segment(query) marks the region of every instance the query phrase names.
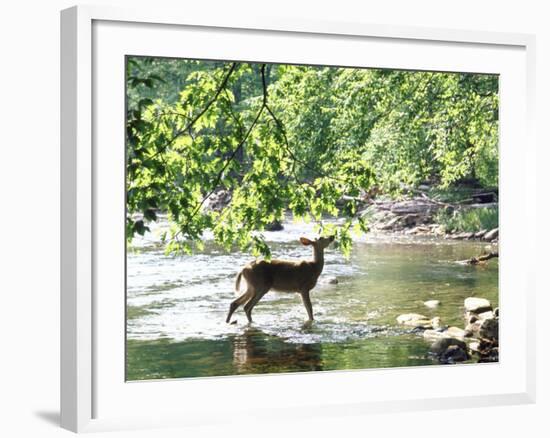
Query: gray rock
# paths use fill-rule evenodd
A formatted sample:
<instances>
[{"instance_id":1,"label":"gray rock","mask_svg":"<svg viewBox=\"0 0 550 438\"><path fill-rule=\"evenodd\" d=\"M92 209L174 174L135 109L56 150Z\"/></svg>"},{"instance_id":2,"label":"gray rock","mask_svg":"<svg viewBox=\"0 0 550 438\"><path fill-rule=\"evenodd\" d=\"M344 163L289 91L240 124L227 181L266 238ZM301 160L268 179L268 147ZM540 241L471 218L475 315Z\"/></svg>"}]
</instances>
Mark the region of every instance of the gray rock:
<instances>
[{"instance_id":1,"label":"gray rock","mask_svg":"<svg viewBox=\"0 0 550 438\"><path fill-rule=\"evenodd\" d=\"M446 337L445 332L445 331L430 329L428 329L423 332L423 336L425 340L432 342L434 342L438 340Z\"/></svg>"},{"instance_id":2,"label":"gray rock","mask_svg":"<svg viewBox=\"0 0 550 438\"><path fill-rule=\"evenodd\" d=\"M463 348L457 345L452 345L447 348L448 349L439 356L439 362L446 364L453 364L458 362L462 362L470 359L470 355L468 353L466 348Z\"/></svg>"},{"instance_id":3,"label":"gray rock","mask_svg":"<svg viewBox=\"0 0 550 438\"><path fill-rule=\"evenodd\" d=\"M432 328L437 329L441 327L441 318L438 316L434 317L433 317L430 321Z\"/></svg>"},{"instance_id":4,"label":"gray rock","mask_svg":"<svg viewBox=\"0 0 550 438\"><path fill-rule=\"evenodd\" d=\"M414 313L410 313L408 314L404 314L400 315L396 318L398 323L409 327L420 328L428 329L433 327L432 322L429 318L423 315Z\"/></svg>"},{"instance_id":5,"label":"gray rock","mask_svg":"<svg viewBox=\"0 0 550 438\"><path fill-rule=\"evenodd\" d=\"M425 306L431 309L435 309L436 308L440 305L440 301L438 300L428 300L423 303Z\"/></svg>"},{"instance_id":6,"label":"gray rock","mask_svg":"<svg viewBox=\"0 0 550 438\"><path fill-rule=\"evenodd\" d=\"M491 310L489 310L478 314L479 319L483 320L486 319L491 319L495 317L494 312Z\"/></svg>"},{"instance_id":7,"label":"gray rock","mask_svg":"<svg viewBox=\"0 0 550 438\"><path fill-rule=\"evenodd\" d=\"M483 338L493 340L499 340L499 324L497 319L487 319L482 321L479 331L480 337Z\"/></svg>"},{"instance_id":8,"label":"gray rock","mask_svg":"<svg viewBox=\"0 0 550 438\"><path fill-rule=\"evenodd\" d=\"M457 339L462 340L466 337L466 333L463 329L456 327L453 326L448 328L445 333L449 337Z\"/></svg>"},{"instance_id":9,"label":"gray rock","mask_svg":"<svg viewBox=\"0 0 550 438\"><path fill-rule=\"evenodd\" d=\"M465 336L465 331L457 327L450 327L445 330L440 330L428 329L424 331L423 336L425 340L432 341L436 341L445 338L452 338L460 340L464 340Z\"/></svg>"},{"instance_id":10,"label":"gray rock","mask_svg":"<svg viewBox=\"0 0 550 438\"><path fill-rule=\"evenodd\" d=\"M465 331L475 337L494 341L498 340L499 334L499 326L498 319L492 318L490 319L478 320L473 323L466 325Z\"/></svg>"},{"instance_id":11,"label":"gray rock","mask_svg":"<svg viewBox=\"0 0 550 438\"><path fill-rule=\"evenodd\" d=\"M432 344L430 348L430 352L438 356L442 354L451 346L457 346L465 350L467 347L464 341L453 338L447 337L443 337Z\"/></svg>"},{"instance_id":12,"label":"gray rock","mask_svg":"<svg viewBox=\"0 0 550 438\"><path fill-rule=\"evenodd\" d=\"M499 234L499 230L500 229L496 228L489 231L483 236L483 240L486 241L492 241L497 238L498 238Z\"/></svg>"},{"instance_id":13,"label":"gray rock","mask_svg":"<svg viewBox=\"0 0 550 438\"><path fill-rule=\"evenodd\" d=\"M489 300L483 298L473 297L469 297L464 300L464 307L467 312L472 312L478 314L484 312L488 310L492 310L492 308Z\"/></svg>"},{"instance_id":14,"label":"gray rock","mask_svg":"<svg viewBox=\"0 0 550 438\"><path fill-rule=\"evenodd\" d=\"M265 230L268 231L280 231L284 229L284 228L281 222L277 220L276 220L265 226Z\"/></svg>"},{"instance_id":15,"label":"gray rock","mask_svg":"<svg viewBox=\"0 0 550 438\"><path fill-rule=\"evenodd\" d=\"M468 345L469 349L474 352L478 352L480 349L480 343L477 341L473 341L475 342L470 342Z\"/></svg>"},{"instance_id":16,"label":"gray rock","mask_svg":"<svg viewBox=\"0 0 550 438\"><path fill-rule=\"evenodd\" d=\"M469 324L473 323L479 319L478 315L472 312L466 312L465 315L465 319L467 324Z\"/></svg>"},{"instance_id":17,"label":"gray rock","mask_svg":"<svg viewBox=\"0 0 550 438\"><path fill-rule=\"evenodd\" d=\"M337 278L338 277L332 276L327 276L323 278L322 281L323 284L338 284L339 282Z\"/></svg>"}]
</instances>

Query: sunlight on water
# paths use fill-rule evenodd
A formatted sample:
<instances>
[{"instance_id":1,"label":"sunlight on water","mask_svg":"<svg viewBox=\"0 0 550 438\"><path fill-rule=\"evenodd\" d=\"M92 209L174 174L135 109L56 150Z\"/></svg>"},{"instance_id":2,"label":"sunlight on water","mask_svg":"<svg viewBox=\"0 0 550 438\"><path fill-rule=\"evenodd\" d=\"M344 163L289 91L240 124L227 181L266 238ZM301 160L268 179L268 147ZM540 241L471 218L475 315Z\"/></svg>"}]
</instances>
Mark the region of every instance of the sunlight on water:
<instances>
[{"instance_id":1,"label":"sunlight on water","mask_svg":"<svg viewBox=\"0 0 550 438\"><path fill-rule=\"evenodd\" d=\"M242 308L235 313L236 324L226 324L225 319L230 302L235 298L234 280L243 265L252 260L249 254L223 252L207 239L204 253L180 257L165 256L158 242L157 229L143 239L136 239L128 252L127 281L128 378L133 379L219 375L251 373L418 365L432 363L426 356L427 344L417 335L396 325L396 315L414 312L430 316L440 316L444 324L463 326L463 299L469 296L485 297L498 306L498 263L491 263L484 267L463 266L455 262L482 253L484 244L477 242L462 242L404 237L368 237L356 241L350 260L346 260L336 249L330 248L325 251L325 266L317 286L311 293L316 322L310 327L304 325L307 316L298 294L269 292L254 309L252 326L248 326ZM276 259L311 258L311 250L299 244L298 237L313 234L311 224L285 224L285 230L264 233ZM435 310L427 309L422 302L429 299L439 299L442 305ZM327 284L324 279L336 276L339 284Z\"/></svg>"}]
</instances>

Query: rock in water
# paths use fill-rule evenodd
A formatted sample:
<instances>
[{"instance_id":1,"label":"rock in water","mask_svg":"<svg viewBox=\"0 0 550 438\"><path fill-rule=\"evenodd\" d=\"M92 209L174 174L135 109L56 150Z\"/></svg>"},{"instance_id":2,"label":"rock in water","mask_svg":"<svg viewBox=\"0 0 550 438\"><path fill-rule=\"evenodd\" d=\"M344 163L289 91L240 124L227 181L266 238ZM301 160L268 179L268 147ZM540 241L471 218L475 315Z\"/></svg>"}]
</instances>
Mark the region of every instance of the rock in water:
<instances>
[{"instance_id":1,"label":"rock in water","mask_svg":"<svg viewBox=\"0 0 550 438\"><path fill-rule=\"evenodd\" d=\"M455 345L465 350L467 347L465 342L460 340L448 337L444 337L436 341L430 348L430 352L438 356L442 354L451 346Z\"/></svg>"},{"instance_id":2,"label":"rock in water","mask_svg":"<svg viewBox=\"0 0 550 438\"><path fill-rule=\"evenodd\" d=\"M446 364L452 364L458 362L462 362L471 359L466 349L460 347L456 345L453 345L448 347L446 351L439 356L439 362Z\"/></svg>"},{"instance_id":3,"label":"rock in water","mask_svg":"<svg viewBox=\"0 0 550 438\"><path fill-rule=\"evenodd\" d=\"M430 321L432 328L437 329L441 327L441 318L438 316L435 317L430 320Z\"/></svg>"},{"instance_id":4,"label":"rock in water","mask_svg":"<svg viewBox=\"0 0 550 438\"><path fill-rule=\"evenodd\" d=\"M479 331L480 337L485 339L494 340L498 341L499 337L499 324L497 319L485 319L481 324Z\"/></svg>"},{"instance_id":5,"label":"rock in water","mask_svg":"<svg viewBox=\"0 0 550 438\"><path fill-rule=\"evenodd\" d=\"M466 311L476 313L478 314L493 309L488 299L473 297L469 297L464 300L464 306Z\"/></svg>"},{"instance_id":6,"label":"rock in water","mask_svg":"<svg viewBox=\"0 0 550 438\"><path fill-rule=\"evenodd\" d=\"M491 319L495 318L495 315L493 311L489 310L478 314L478 318L482 320L487 319Z\"/></svg>"},{"instance_id":7,"label":"rock in water","mask_svg":"<svg viewBox=\"0 0 550 438\"><path fill-rule=\"evenodd\" d=\"M478 352L480 348L480 343L479 341L475 341L470 343L469 342L469 347L471 351L476 352Z\"/></svg>"},{"instance_id":8,"label":"rock in water","mask_svg":"<svg viewBox=\"0 0 550 438\"><path fill-rule=\"evenodd\" d=\"M498 319L493 318L485 319L484 320L480 319L472 323L468 324L465 330L469 335L479 338L495 341L498 341L499 335L499 324Z\"/></svg>"},{"instance_id":9,"label":"rock in water","mask_svg":"<svg viewBox=\"0 0 550 438\"><path fill-rule=\"evenodd\" d=\"M265 226L265 230L268 231L280 231L284 229L284 228L281 222L277 220L276 220Z\"/></svg>"},{"instance_id":10,"label":"rock in water","mask_svg":"<svg viewBox=\"0 0 550 438\"><path fill-rule=\"evenodd\" d=\"M449 327L446 332L447 336L450 337L457 339L462 340L466 337L466 333L463 329L456 327L452 326L454 327Z\"/></svg>"},{"instance_id":11,"label":"rock in water","mask_svg":"<svg viewBox=\"0 0 550 438\"><path fill-rule=\"evenodd\" d=\"M436 355L440 362L446 364L450 364L467 360L470 358L465 342L454 338L447 337L438 340L431 346L430 351L432 354Z\"/></svg>"},{"instance_id":12,"label":"rock in water","mask_svg":"<svg viewBox=\"0 0 550 438\"><path fill-rule=\"evenodd\" d=\"M403 314L398 316L397 321L398 323L409 327L420 328L428 329L433 327L432 322L429 318L425 316L420 314L411 313L409 314Z\"/></svg>"},{"instance_id":13,"label":"rock in water","mask_svg":"<svg viewBox=\"0 0 550 438\"><path fill-rule=\"evenodd\" d=\"M428 300L423 303L425 306L431 309L435 309L436 308L440 305L440 301L438 300Z\"/></svg>"},{"instance_id":14,"label":"rock in water","mask_svg":"<svg viewBox=\"0 0 550 438\"><path fill-rule=\"evenodd\" d=\"M466 332L458 327L450 327L444 331L443 329L437 330L438 329L433 330L429 329L424 331L423 336L425 340L432 341L436 341L445 338L452 338L457 339L462 341L466 336Z\"/></svg>"},{"instance_id":15,"label":"rock in water","mask_svg":"<svg viewBox=\"0 0 550 438\"><path fill-rule=\"evenodd\" d=\"M423 332L423 336L425 340L430 341L434 341L434 342L445 337L446 337L445 331L440 330L428 329Z\"/></svg>"},{"instance_id":16,"label":"rock in water","mask_svg":"<svg viewBox=\"0 0 550 438\"><path fill-rule=\"evenodd\" d=\"M323 279L322 278L322 283L325 284L337 284L339 283L337 277L333 276L328 276Z\"/></svg>"}]
</instances>

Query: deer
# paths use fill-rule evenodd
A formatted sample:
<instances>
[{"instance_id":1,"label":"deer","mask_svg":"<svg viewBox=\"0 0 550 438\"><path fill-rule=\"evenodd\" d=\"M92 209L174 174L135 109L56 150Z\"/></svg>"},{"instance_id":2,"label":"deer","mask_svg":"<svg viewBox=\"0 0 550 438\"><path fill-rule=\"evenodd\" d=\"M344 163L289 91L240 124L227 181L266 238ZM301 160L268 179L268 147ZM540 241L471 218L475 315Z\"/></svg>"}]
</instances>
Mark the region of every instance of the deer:
<instances>
[{"instance_id":1,"label":"deer","mask_svg":"<svg viewBox=\"0 0 550 438\"><path fill-rule=\"evenodd\" d=\"M299 241L304 245L313 247L313 260L288 261L275 259L269 261L265 260L253 261L244 266L235 278L235 291L239 294L242 277L246 280L247 288L243 294L231 302L226 320L228 324L233 314L244 303L244 310L249 323L252 323L252 310L265 294L271 290L282 292L292 292L299 293L308 315L308 324L314 320L310 296L310 292L315 286L324 266L324 251L334 240L334 235L311 240L305 237L300 237Z\"/></svg>"}]
</instances>

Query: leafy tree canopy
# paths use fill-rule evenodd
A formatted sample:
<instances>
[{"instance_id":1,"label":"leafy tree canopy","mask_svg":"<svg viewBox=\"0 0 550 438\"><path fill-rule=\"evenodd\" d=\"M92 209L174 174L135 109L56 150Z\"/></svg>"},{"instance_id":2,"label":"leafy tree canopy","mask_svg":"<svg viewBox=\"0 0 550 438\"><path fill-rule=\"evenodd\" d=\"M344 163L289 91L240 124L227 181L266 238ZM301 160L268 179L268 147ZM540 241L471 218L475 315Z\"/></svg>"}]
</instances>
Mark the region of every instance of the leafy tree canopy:
<instances>
[{"instance_id":1,"label":"leafy tree canopy","mask_svg":"<svg viewBox=\"0 0 550 438\"><path fill-rule=\"evenodd\" d=\"M172 227L166 237L168 252L201 249L201 237L206 230L212 230L216 241L227 249L236 248L269 257L269 250L260 232L290 211L294 217L318 222L320 233L336 233L340 247L346 255L351 247L351 231L366 231L367 226L358 212L358 201L375 185L388 192L427 181L444 188L464 178L473 178L486 186L498 185L498 78L492 75L403 71L143 58L129 58L127 65L127 237L146 233L149 222L157 220L159 212L168 214ZM219 191L226 191L231 201L220 209L204 208ZM321 221L326 215L342 217L339 227Z\"/></svg>"}]
</instances>

